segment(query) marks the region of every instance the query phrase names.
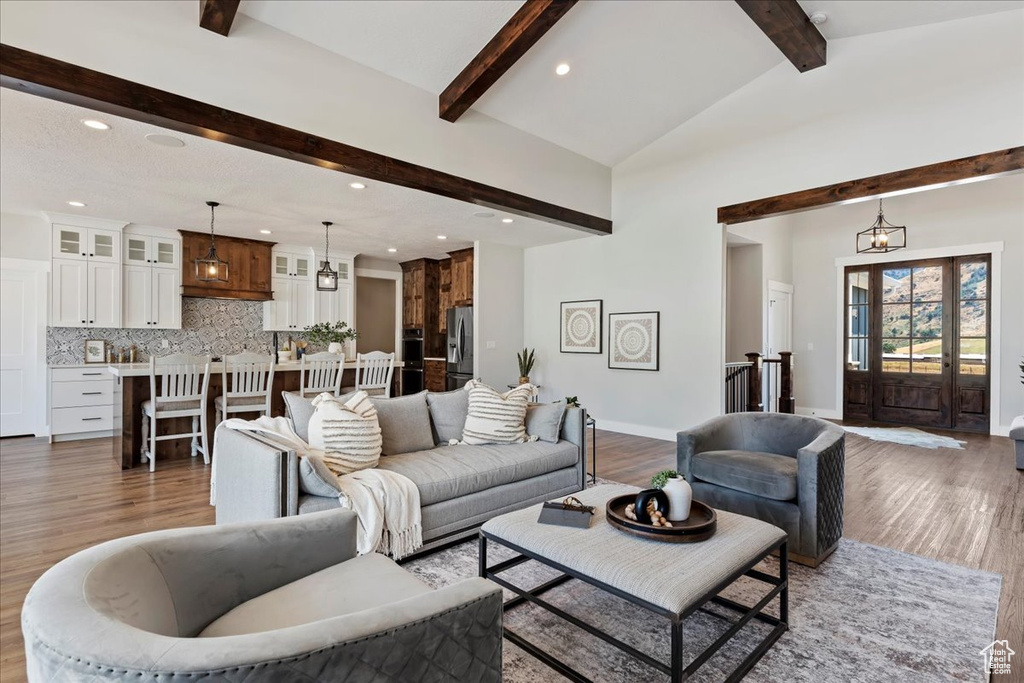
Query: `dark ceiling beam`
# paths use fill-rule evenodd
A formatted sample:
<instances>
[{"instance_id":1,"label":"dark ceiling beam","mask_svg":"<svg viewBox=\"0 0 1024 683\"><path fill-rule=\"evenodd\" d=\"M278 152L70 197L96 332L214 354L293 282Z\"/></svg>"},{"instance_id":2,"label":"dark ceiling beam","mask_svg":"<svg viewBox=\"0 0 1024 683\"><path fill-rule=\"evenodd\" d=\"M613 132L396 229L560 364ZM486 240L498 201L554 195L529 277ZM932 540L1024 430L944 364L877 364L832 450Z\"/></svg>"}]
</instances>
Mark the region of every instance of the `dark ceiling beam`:
<instances>
[{"instance_id":1,"label":"dark ceiling beam","mask_svg":"<svg viewBox=\"0 0 1024 683\"><path fill-rule=\"evenodd\" d=\"M228 36L236 13L241 0L199 0L201 13L200 26L223 36Z\"/></svg>"},{"instance_id":2,"label":"dark ceiling beam","mask_svg":"<svg viewBox=\"0 0 1024 683\"><path fill-rule=\"evenodd\" d=\"M575 5L577 0L527 0L439 96L439 114L442 119L454 122L533 46L558 20Z\"/></svg>"},{"instance_id":3,"label":"dark ceiling beam","mask_svg":"<svg viewBox=\"0 0 1024 683\"><path fill-rule=\"evenodd\" d=\"M812 23L796 0L736 0L737 4L755 23L801 73L826 65L826 40Z\"/></svg>"},{"instance_id":4,"label":"dark ceiling beam","mask_svg":"<svg viewBox=\"0 0 1024 683\"><path fill-rule=\"evenodd\" d=\"M154 88L6 45L0 45L0 86L185 133L373 180L410 188L599 235L612 234L612 224L610 220L539 200L252 117Z\"/></svg>"},{"instance_id":5,"label":"dark ceiling beam","mask_svg":"<svg viewBox=\"0 0 1024 683\"><path fill-rule=\"evenodd\" d=\"M899 193L935 189L970 182L986 180L1024 171L1024 147L1011 148L859 179L718 208L718 223L735 224L823 207L873 199Z\"/></svg>"}]
</instances>

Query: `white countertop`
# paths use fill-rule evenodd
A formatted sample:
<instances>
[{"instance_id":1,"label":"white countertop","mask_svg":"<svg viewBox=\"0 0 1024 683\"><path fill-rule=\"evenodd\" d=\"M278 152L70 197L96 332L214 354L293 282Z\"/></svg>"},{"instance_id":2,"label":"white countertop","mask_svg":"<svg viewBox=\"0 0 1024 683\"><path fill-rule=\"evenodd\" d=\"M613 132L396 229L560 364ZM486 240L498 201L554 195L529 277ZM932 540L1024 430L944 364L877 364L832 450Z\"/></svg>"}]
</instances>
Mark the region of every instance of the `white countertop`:
<instances>
[{"instance_id":1,"label":"white countertop","mask_svg":"<svg viewBox=\"0 0 1024 683\"><path fill-rule=\"evenodd\" d=\"M111 364L106 367L110 373L118 377L149 376L150 364L142 363ZM297 361L289 362L280 362L275 365L275 372L285 372L300 371L301 363ZM211 362L210 367L212 373L221 373L223 362ZM344 369L356 369L356 360L345 361ZM404 366L404 362L396 361L394 367L399 368ZM53 366L57 367L75 367L73 366Z\"/></svg>"}]
</instances>

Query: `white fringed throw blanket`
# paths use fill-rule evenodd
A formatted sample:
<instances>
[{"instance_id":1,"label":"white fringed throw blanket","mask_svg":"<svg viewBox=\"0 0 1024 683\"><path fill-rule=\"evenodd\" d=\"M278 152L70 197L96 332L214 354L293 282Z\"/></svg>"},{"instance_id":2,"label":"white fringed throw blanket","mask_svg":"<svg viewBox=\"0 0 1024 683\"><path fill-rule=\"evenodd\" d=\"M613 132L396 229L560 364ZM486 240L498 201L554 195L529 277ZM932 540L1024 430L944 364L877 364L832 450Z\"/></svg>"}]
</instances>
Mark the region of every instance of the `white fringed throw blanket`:
<instances>
[{"instance_id":1,"label":"white fringed throw blanket","mask_svg":"<svg viewBox=\"0 0 1024 683\"><path fill-rule=\"evenodd\" d=\"M423 546L419 491L413 482L406 477L391 471L371 468L335 477L340 490L339 499L341 506L356 512L359 522L357 538L357 549L360 555L376 552L389 555L398 561ZM316 458L324 463L325 452L310 446L294 433L290 419L261 417L253 422L236 418L223 421L225 427L238 430L265 433L297 453L299 457ZM212 482L216 482L216 457L214 457ZM215 487L211 484L211 504L215 504Z\"/></svg>"}]
</instances>

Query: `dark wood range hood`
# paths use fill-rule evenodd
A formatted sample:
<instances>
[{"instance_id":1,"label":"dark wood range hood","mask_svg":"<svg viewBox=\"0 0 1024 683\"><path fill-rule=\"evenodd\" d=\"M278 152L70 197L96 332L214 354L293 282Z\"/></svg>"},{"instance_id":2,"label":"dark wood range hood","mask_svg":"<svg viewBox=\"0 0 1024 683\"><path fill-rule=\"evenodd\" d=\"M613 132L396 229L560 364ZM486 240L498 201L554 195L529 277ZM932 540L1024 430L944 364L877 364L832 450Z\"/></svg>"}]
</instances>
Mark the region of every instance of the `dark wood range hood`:
<instances>
[{"instance_id":1,"label":"dark wood range hood","mask_svg":"<svg viewBox=\"0 0 1024 683\"><path fill-rule=\"evenodd\" d=\"M178 230L182 237L182 297L192 297L265 301L272 299L272 248L275 243L263 241L223 236L216 236L216 246L219 257L228 263L228 282L205 282L197 280L194 260L206 255L210 246L210 234L206 233Z\"/></svg>"}]
</instances>

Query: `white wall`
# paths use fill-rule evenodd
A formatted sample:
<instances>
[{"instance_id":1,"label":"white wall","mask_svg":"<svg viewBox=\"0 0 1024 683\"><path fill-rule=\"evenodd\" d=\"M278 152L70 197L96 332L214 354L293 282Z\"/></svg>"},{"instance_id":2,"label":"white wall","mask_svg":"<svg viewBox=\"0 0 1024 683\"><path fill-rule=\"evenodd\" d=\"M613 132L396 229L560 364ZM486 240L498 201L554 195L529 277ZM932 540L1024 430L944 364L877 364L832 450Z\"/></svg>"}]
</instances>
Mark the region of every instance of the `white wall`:
<instances>
[{"instance_id":1,"label":"white wall","mask_svg":"<svg viewBox=\"0 0 1024 683\"><path fill-rule=\"evenodd\" d=\"M605 427L671 438L676 431L717 414L721 404L723 356L723 236L715 214L720 206L1024 144L1024 11L1016 11L829 42L829 65L802 75L786 62L709 108L613 169L613 236L526 250L526 340L547 363L544 378L546 398L577 394ZM662 311L662 370L656 373L608 370L605 357L559 354L557 313L560 300L604 298L605 312L655 310ZM798 269L804 259L797 249Z\"/></svg>"},{"instance_id":2,"label":"white wall","mask_svg":"<svg viewBox=\"0 0 1024 683\"><path fill-rule=\"evenodd\" d=\"M49 261L51 257L51 226L41 215L35 216L7 213L0 213L0 257L15 258L44 261Z\"/></svg>"},{"instance_id":3,"label":"white wall","mask_svg":"<svg viewBox=\"0 0 1024 683\"><path fill-rule=\"evenodd\" d=\"M0 4L0 38L1 42L287 126L607 218L610 213L610 170L602 165L472 110L454 125L437 117L437 96L239 14L228 39L199 27L197 2L175 0L150 0L146 2L6 0Z\"/></svg>"},{"instance_id":4,"label":"white wall","mask_svg":"<svg viewBox=\"0 0 1024 683\"><path fill-rule=\"evenodd\" d=\"M728 248L727 252L726 317L726 362L746 361L745 353L762 351L763 335L762 305L764 286L762 271L763 247L759 244Z\"/></svg>"},{"instance_id":5,"label":"white wall","mask_svg":"<svg viewBox=\"0 0 1024 683\"><path fill-rule=\"evenodd\" d=\"M885 199L885 211L888 221L907 226L908 252L978 243L1003 242L1002 267L992 291L1002 293L999 336L993 335L992 344L1000 354L1000 414L992 416L993 427L1007 429L1014 416L1024 414L1024 388L1020 385L1018 365L1024 354L1024 176L1015 176ZM835 258L851 256L855 233L868 227L876 215L876 204L861 203L823 209L787 217L792 221L794 242L804 256L794 272L794 304L795 396L799 411L828 416L841 415L842 407L837 401L837 340L841 333L837 313L838 300ZM807 349L807 343L813 344L813 352Z\"/></svg>"},{"instance_id":6,"label":"white wall","mask_svg":"<svg viewBox=\"0 0 1024 683\"><path fill-rule=\"evenodd\" d=\"M524 256L521 248L476 241L474 260L474 335L475 375L484 382L500 390L510 383L516 383L519 376L516 353L523 349L523 306ZM533 373L534 382L540 381L539 374ZM536 367L541 368L542 359Z\"/></svg>"},{"instance_id":7,"label":"white wall","mask_svg":"<svg viewBox=\"0 0 1024 683\"><path fill-rule=\"evenodd\" d=\"M356 269L360 269L401 273L402 271L399 263L382 259L360 255L356 255L354 264Z\"/></svg>"}]
</instances>

